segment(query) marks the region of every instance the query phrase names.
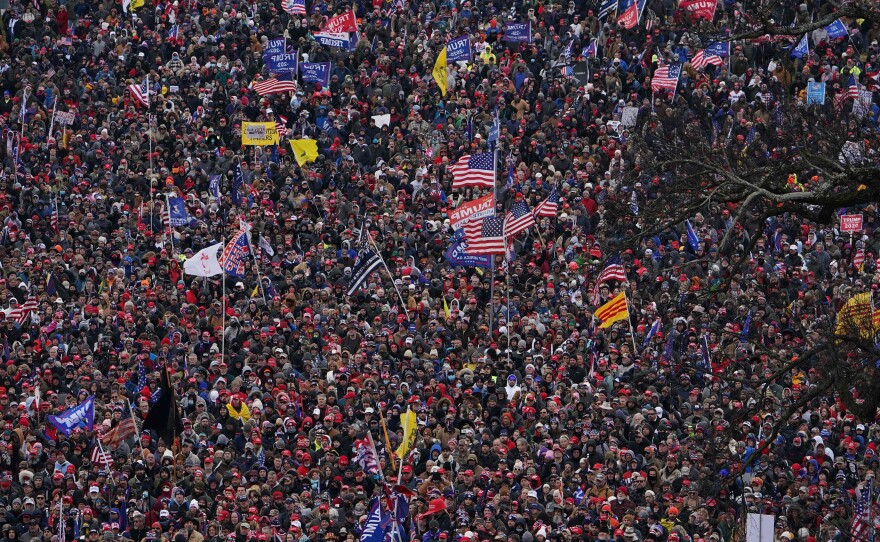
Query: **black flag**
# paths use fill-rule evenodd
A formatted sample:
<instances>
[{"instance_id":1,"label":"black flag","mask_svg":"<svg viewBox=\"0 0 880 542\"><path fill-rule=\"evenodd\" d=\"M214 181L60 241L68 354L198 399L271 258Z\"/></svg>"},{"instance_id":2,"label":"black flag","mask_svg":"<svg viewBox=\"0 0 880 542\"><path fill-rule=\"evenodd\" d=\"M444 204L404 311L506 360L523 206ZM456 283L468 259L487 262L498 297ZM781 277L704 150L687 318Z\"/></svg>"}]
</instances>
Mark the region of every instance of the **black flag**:
<instances>
[{"instance_id":1,"label":"black flag","mask_svg":"<svg viewBox=\"0 0 880 542\"><path fill-rule=\"evenodd\" d=\"M589 68L587 62L582 61L573 65L573 71L572 75L581 85L585 85L590 82L590 77Z\"/></svg>"},{"instance_id":2,"label":"black flag","mask_svg":"<svg viewBox=\"0 0 880 542\"><path fill-rule=\"evenodd\" d=\"M183 424L178 412L177 401L167 368L161 370L160 385L161 394L159 398L149 411L143 425L143 430L153 430L163 439L168 449L173 447L175 437L183 432Z\"/></svg>"},{"instance_id":3,"label":"black flag","mask_svg":"<svg viewBox=\"0 0 880 542\"><path fill-rule=\"evenodd\" d=\"M348 286L347 295L352 296L367 278L371 272L381 265L383 261L380 255L369 249L367 238L370 235L367 229L366 223L362 227L357 246L358 255L352 270L352 276Z\"/></svg>"}]
</instances>

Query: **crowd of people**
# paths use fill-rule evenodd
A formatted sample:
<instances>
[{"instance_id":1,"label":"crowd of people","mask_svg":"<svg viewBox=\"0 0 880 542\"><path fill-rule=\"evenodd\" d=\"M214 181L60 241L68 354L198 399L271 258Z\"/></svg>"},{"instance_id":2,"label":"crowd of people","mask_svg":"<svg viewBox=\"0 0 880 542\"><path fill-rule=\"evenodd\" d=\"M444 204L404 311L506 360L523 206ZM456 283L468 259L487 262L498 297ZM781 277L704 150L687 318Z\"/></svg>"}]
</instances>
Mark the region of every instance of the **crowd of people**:
<instances>
[{"instance_id":1,"label":"crowd of people","mask_svg":"<svg viewBox=\"0 0 880 542\"><path fill-rule=\"evenodd\" d=\"M595 0L556 2L344 2L308 0L297 14L292 1L182 0L147 1L11 0L4 11L0 51L0 122L5 140L0 186L0 306L0 416L0 529L4 540L263 541L351 541L361 538L376 497L405 494L409 510L389 536L425 542L580 541L730 542L744 537L743 520L749 513L771 514L778 541L873 540L879 423L854 417L833 394L798 402L824 376L808 364L778 371L817 340L819 330L795 324L828 319L852 294L874 290L879 231L874 207L866 207L863 239L794 215L746 227L740 235L759 238L753 258L737 271L728 291L694 296L731 269L725 259L714 269L699 264L732 225L731 207L705 209L690 222L703 244L694 248L682 227L613 254L623 225L607 219L606 203L633 189L660 190L655 179L633 176L631 142L651 114L652 100L720 120L720 145L741 145L756 125L771 131L774 107L807 101L808 82L826 82L826 114L863 125L870 159L876 160L878 94L852 119L850 76L869 92L877 88L879 28L872 19L843 20L848 35L834 39L824 27L810 31L808 54L792 58L794 39L736 39L722 65L689 63L705 44L697 22L675 0L647 0L635 27L625 28ZM451 167L462 155L485 152L496 113L499 121L496 205L499 213L524 200L531 209L557 193L559 209L516 238L512 254L486 268L450 265L451 210L492 190L453 190ZM332 62L329 85L298 81L295 91L260 96L251 84L268 78L262 51L279 36L307 62ZM183 272L184 261L207 246L230 239L245 223L252 233L242 276L194 277ZM276 122L287 139L316 139L319 158L300 166L286 141L275 147L242 147L243 122ZM172 382L182 430L169 439L141 424L160 397L166 373ZM313 38L329 18L353 9L359 29L352 50L324 47ZM431 73L447 40L469 36L473 60L450 64L445 94ZM348 292L364 227L384 261L355 292ZM779 27L809 23L827 12L826 2L779 2ZM599 329L594 310L625 290L629 317ZM675 91L654 93L650 80L662 63L685 66ZM714 26L727 29L747 13L737 1L723 0L715 7ZM53 421L92 398L94 415L65 433ZM170 228L164 211L168 193L185 199L187 223ZM504 41L506 25L531 22L530 41ZM608 262L618 257L626 280L596 281ZM234 203L231 185L241 166L241 200ZM415 436L405 441L407 412L415 412ZM583 61L589 69L588 80L564 68ZM134 434L106 440L130 420ZM131 88L146 82L147 108Z\"/></svg>"}]
</instances>

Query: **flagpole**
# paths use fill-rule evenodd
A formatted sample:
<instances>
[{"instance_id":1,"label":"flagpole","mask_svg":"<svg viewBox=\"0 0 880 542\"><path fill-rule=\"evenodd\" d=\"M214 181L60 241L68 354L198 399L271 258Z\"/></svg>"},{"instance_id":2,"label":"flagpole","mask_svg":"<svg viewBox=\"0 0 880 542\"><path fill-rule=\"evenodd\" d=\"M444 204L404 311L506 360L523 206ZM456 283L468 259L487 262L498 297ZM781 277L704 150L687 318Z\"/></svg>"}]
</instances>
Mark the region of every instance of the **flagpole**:
<instances>
[{"instance_id":1,"label":"flagpole","mask_svg":"<svg viewBox=\"0 0 880 542\"><path fill-rule=\"evenodd\" d=\"M130 401L127 397L126 399L127 405L128 406L129 414L133 420L136 433L138 440L139 445L141 441L141 432L138 426L135 418L133 412Z\"/></svg>"},{"instance_id":2,"label":"flagpole","mask_svg":"<svg viewBox=\"0 0 880 542\"><path fill-rule=\"evenodd\" d=\"M386 448L388 452L392 465L392 470L396 470L396 455L391 448L390 438L389 437L387 427L382 408L378 408L381 423L384 435Z\"/></svg>"},{"instance_id":3,"label":"flagpole","mask_svg":"<svg viewBox=\"0 0 880 542\"><path fill-rule=\"evenodd\" d=\"M262 282L259 268L259 264L257 260L256 255L252 249L249 251L253 259L254 265L258 280L258 285L265 304L266 303L268 306L268 302ZM249 247L253 247L250 234L249 227L245 233L246 234Z\"/></svg>"},{"instance_id":4,"label":"flagpole","mask_svg":"<svg viewBox=\"0 0 880 542\"><path fill-rule=\"evenodd\" d=\"M494 314L495 310L494 305L495 273L495 254L490 255L491 262L490 275L489 327L490 340L494 330ZM492 151L493 161L493 210L497 213L497 140L496 138L495 145ZM502 237L504 240L506 248L506 236L505 238L502 225ZM496 117L494 122L498 122L496 110Z\"/></svg>"},{"instance_id":5,"label":"flagpole","mask_svg":"<svg viewBox=\"0 0 880 542\"><path fill-rule=\"evenodd\" d=\"M397 294L404 312L408 321L409 318L408 311L405 303L402 297L402 295L396 284L394 282L394 277L387 265L379 249L376 245L369 233L365 233L365 237L375 250L388 274L392 284Z\"/></svg>"},{"instance_id":6,"label":"flagpole","mask_svg":"<svg viewBox=\"0 0 880 542\"><path fill-rule=\"evenodd\" d=\"M638 350L636 346L635 335L635 330L633 327L630 317L628 297L627 295L626 288L624 288L624 296L626 304L627 312L627 320L630 330L631 337L634 350L633 351L634 358L638 358ZM628 281L626 284L629 285Z\"/></svg>"},{"instance_id":7,"label":"flagpole","mask_svg":"<svg viewBox=\"0 0 880 542\"><path fill-rule=\"evenodd\" d=\"M221 334L221 364L225 359L225 317L226 295L226 273L224 270L221 274L221 290L222 294L221 301L222 329ZM221 236L221 243L225 245L225 236Z\"/></svg>"},{"instance_id":8,"label":"flagpole","mask_svg":"<svg viewBox=\"0 0 880 542\"><path fill-rule=\"evenodd\" d=\"M168 223L169 235L171 246L171 256L173 259L175 250L174 243L174 228L172 224L171 210L170 203L169 194L165 193L166 204L168 216Z\"/></svg>"},{"instance_id":9,"label":"flagpole","mask_svg":"<svg viewBox=\"0 0 880 542\"><path fill-rule=\"evenodd\" d=\"M407 440L407 429L409 422L410 418L409 414L411 410L411 405L407 404L407 411L404 420L403 437ZM401 483L402 473L402 469L405 462L405 458L402 458L398 467L398 473L397 477L398 483ZM409 444L405 440L404 444Z\"/></svg>"},{"instance_id":10,"label":"flagpole","mask_svg":"<svg viewBox=\"0 0 880 542\"><path fill-rule=\"evenodd\" d=\"M48 138L53 138L53 132L55 120L55 115L57 108L58 97L56 96L54 100L52 111L52 116L50 121L50 125L48 134Z\"/></svg>"}]
</instances>

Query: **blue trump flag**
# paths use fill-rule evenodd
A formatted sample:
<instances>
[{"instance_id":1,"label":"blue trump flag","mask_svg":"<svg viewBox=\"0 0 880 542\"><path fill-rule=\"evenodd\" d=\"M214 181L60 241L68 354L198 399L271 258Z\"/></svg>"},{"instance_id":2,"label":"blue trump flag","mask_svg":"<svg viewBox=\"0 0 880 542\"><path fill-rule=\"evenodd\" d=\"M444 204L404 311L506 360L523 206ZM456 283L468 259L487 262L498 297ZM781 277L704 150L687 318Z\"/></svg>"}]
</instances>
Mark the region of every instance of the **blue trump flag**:
<instances>
[{"instance_id":1,"label":"blue trump flag","mask_svg":"<svg viewBox=\"0 0 880 542\"><path fill-rule=\"evenodd\" d=\"M250 251L247 232L241 229L227 244L219 260L221 267L225 273L238 278L243 278L245 275L245 263Z\"/></svg>"},{"instance_id":2,"label":"blue trump flag","mask_svg":"<svg viewBox=\"0 0 880 542\"><path fill-rule=\"evenodd\" d=\"M694 251L698 250L700 246L700 242L698 237L690 224L689 220L686 220L686 224L687 238L689 244Z\"/></svg>"},{"instance_id":3,"label":"blue trump flag","mask_svg":"<svg viewBox=\"0 0 880 542\"><path fill-rule=\"evenodd\" d=\"M800 41L790 54L790 56L796 58L801 59L809 54L809 47L807 34L804 34Z\"/></svg>"},{"instance_id":4,"label":"blue trump flag","mask_svg":"<svg viewBox=\"0 0 880 542\"><path fill-rule=\"evenodd\" d=\"M295 72L297 67L298 59L298 50L291 54L285 53L271 55L265 59L268 71L271 74L283 74Z\"/></svg>"},{"instance_id":5,"label":"blue trump flag","mask_svg":"<svg viewBox=\"0 0 880 542\"><path fill-rule=\"evenodd\" d=\"M458 228L453 235L451 245L445 254L446 260L454 267L471 267L492 268L491 256L483 255L465 254L465 250L467 244L464 239L464 231Z\"/></svg>"},{"instance_id":6,"label":"blue trump flag","mask_svg":"<svg viewBox=\"0 0 880 542\"><path fill-rule=\"evenodd\" d=\"M266 58L272 55L282 54L286 52L286 41L284 37L280 37L275 39L269 40L266 47L263 52L264 58Z\"/></svg>"},{"instance_id":7,"label":"blue trump flag","mask_svg":"<svg viewBox=\"0 0 880 542\"><path fill-rule=\"evenodd\" d=\"M169 196L168 199L169 215L170 225L173 227L185 226L189 221L185 203L183 199L177 196Z\"/></svg>"},{"instance_id":8,"label":"blue trump flag","mask_svg":"<svg viewBox=\"0 0 880 542\"><path fill-rule=\"evenodd\" d=\"M331 64L329 63L301 63L299 67L300 74L303 82L319 83L325 86L329 85L331 68Z\"/></svg>"},{"instance_id":9,"label":"blue trump flag","mask_svg":"<svg viewBox=\"0 0 880 542\"><path fill-rule=\"evenodd\" d=\"M90 431L94 429L94 394L80 404L65 411L57 416L50 415L46 419L62 433L68 438L76 427L82 426L85 430Z\"/></svg>"},{"instance_id":10,"label":"blue trump flag","mask_svg":"<svg viewBox=\"0 0 880 542\"><path fill-rule=\"evenodd\" d=\"M313 34L313 38L318 42L325 46L338 48L348 50L350 51L354 49L359 38L357 33L352 33L348 35L341 33L320 32Z\"/></svg>"},{"instance_id":11,"label":"blue trump flag","mask_svg":"<svg viewBox=\"0 0 880 542\"><path fill-rule=\"evenodd\" d=\"M827 31L829 37L834 39L846 37L850 34L849 33L846 27L839 18L832 23L825 27L826 33Z\"/></svg>"},{"instance_id":12,"label":"blue trump flag","mask_svg":"<svg viewBox=\"0 0 880 542\"><path fill-rule=\"evenodd\" d=\"M751 311L749 311L743 325L740 336L740 340L743 342L747 342L750 331L751 317Z\"/></svg>"},{"instance_id":13,"label":"blue trump flag","mask_svg":"<svg viewBox=\"0 0 880 542\"><path fill-rule=\"evenodd\" d=\"M502 40L510 42L520 42L531 43L532 39L531 21L526 23L510 23L505 26L505 30Z\"/></svg>"},{"instance_id":14,"label":"blue trump flag","mask_svg":"<svg viewBox=\"0 0 880 542\"><path fill-rule=\"evenodd\" d=\"M384 542L385 538L385 532L383 528L383 515L381 509L380 501L377 496L372 502L365 522L361 534L359 542Z\"/></svg>"},{"instance_id":15,"label":"blue trump flag","mask_svg":"<svg viewBox=\"0 0 880 542\"><path fill-rule=\"evenodd\" d=\"M241 205L242 201L241 196L241 191L244 181L244 177L240 163L235 166L231 194L233 204L237 206Z\"/></svg>"},{"instance_id":16,"label":"blue trump flag","mask_svg":"<svg viewBox=\"0 0 880 542\"><path fill-rule=\"evenodd\" d=\"M656 334L659 330L661 321L660 319L656 319L647 334L644 340L643 345L643 349L646 348L650 341Z\"/></svg>"},{"instance_id":17,"label":"blue trump flag","mask_svg":"<svg viewBox=\"0 0 880 542\"><path fill-rule=\"evenodd\" d=\"M451 40L447 42L447 63L457 62L459 61L470 62L472 58L471 44L469 36L465 35Z\"/></svg>"},{"instance_id":18,"label":"blue trump flag","mask_svg":"<svg viewBox=\"0 0 880 542\"><path fill-rule=\"evenodd\" d=\"M219 186L220 180L220 175L211 175L209 183L209 190L212 195L216 200L220 200L221 198L220 190Z\"/></svg>"},{"instance_id":19,"label":"blue trump flag","mask_svg":"<svg viewBox=\"0 0 880 542\"><path fill-rule=\"evenodd\" d=\"M730 56L730 42L713 42L708 44L704 50L705 55L713 55L718 56L722 58L726 58Z\"/></svg>"}]
</instances>

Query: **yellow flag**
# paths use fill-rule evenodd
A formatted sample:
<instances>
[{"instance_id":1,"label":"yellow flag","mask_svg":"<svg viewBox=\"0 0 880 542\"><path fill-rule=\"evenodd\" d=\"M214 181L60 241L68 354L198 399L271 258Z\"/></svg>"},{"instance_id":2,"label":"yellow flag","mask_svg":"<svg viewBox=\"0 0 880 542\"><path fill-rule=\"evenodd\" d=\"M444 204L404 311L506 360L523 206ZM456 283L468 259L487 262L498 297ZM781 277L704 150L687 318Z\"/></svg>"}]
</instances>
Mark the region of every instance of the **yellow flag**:
<instances>
[{"instance_id":1,"label":"yellow flag","mask_svg":"<svg viewBox=\"0 0 880 542\"><path fill-rule=\"evenodd\" d=\"M140 8L144 6L144 0L132 0L132 1L129 7L130 10L135 10Z\"/></svg>"},{"instance_id":2,"label":"yellow flag","mask_svg":"<svg viewBox=\"0 0 880 542\"><path fill-rule=\"evenodd\" d=\"M837 323L835 331L835 335L858 335L863 338L868 338L873 337L876 329L875 322L875 314L872 307L872 300L870 291L852 297L846 303L838 312L837 317Z\"/></svg>"},{"instance_id":3,"label":"yellow flag","mask_svg":"<svg viewBox=\"0 0 880 542\"><path fill-rule=\"evenodd\" d=\"M606 328L615 322L629 317L628 306L625 294L622 292L596 310L595 316L602 321L600 328Z\"/></svg>"},{"instance_id":4,"label":"yellow flag","mask_svg":"<svg viewBox=\"0 0 880 542\"><path fill-rule=\"evenodd\" d=\"M407 412L400 415L401 420L401 424L403 428L403 441L395 452L398 458L404 459L411 448L415 441L417 426L417 420L416 413L409 408L408 408Z\"/></svg>"},{"instance_id":5,"label":"yellow flag","mask_svg":"<svg viewBox=\"0 0 880 542\"><path fill-rule=\"evenodd\" d=\"M441 91L442 95L445 97L447 93L448 83L447 52L446 46L444 47L438 56L432 71L432 75Z\"/></svg>"},{"instance_id":6,"label":"yellow flag","mask_svg":"<svg viewBox=\"0 0 880 542\"><path fill-rule=\"evenodd\" d=\"M443 301L443 305L445 317L447 320L450 316L450 310L448 306L447 302L444 295Z\"/></svg>"},{"instance_id":7,"label":"yellow flag","mask_svg":"<svg viewBox=\"0 0 880 542\"><path fill-rule=\"evenodd\" d=\"M316 160L318 156L317 143L315 139L300 139L298 140L290 140L290 144L297 162L300 166Z\"/></svg>"}]
</instances>

